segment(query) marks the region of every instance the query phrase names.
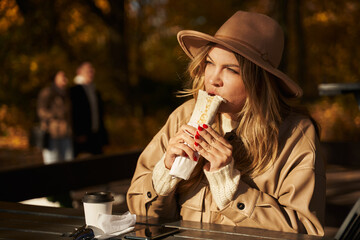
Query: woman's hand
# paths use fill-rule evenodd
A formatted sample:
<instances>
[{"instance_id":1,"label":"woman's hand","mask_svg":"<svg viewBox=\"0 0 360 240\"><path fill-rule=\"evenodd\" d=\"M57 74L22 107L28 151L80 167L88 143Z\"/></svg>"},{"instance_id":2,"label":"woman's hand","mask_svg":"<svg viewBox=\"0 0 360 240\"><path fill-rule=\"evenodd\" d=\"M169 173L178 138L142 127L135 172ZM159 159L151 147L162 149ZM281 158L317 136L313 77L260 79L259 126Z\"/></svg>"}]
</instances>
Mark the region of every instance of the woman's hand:
<instances>
[{"instance_id":1,"label":"woman's hand","mask_svg":"<svg viewBox=\"0 0 360 240\"><path fill-rule=\"evenodd\" d=\"M188 157L192 160L197 161L196 157L194 155L195 150L194 146L195 140L194 142L194 137L197 129L189 125L183 125L176 134L176 135L171 138L170 138L166 153L165 154L165 167L170 170L172 166L174 161L177 156L183 156Z\"/></svg>"},{"instance_id":2,"label":"woman's hand","mask_svg":"<svg viewBox=\"0 0 360 240\"><path fill-rule=\"evenodd\" d=\"M204 165L204 169L208 171L215 171L225 166L231 162L232 158L232 153L233 149L231 144L214 130L210 127L204 123L203 127L199 126L197 131L194 137L195 141L194 146L196 151L205 158L208 162Z\"/></svg>"}]
</instances>

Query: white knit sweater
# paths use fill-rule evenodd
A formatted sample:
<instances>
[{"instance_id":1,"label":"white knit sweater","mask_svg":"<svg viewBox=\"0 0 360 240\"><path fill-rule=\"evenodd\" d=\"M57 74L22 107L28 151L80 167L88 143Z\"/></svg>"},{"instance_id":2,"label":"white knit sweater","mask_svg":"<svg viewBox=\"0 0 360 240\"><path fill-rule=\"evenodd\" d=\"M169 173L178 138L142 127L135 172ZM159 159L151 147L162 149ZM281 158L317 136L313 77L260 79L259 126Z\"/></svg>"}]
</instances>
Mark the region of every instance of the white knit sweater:
<instances>
[{"instance_id":1,"label":"white knit sweater","mask_svg":"<svg viewBox=\"0 0 360 240\"><path fill-rule=\"evenodd\" d=\"M218 170L214 171L208 171L204 170L205 175L208 180L213 198L217 205L220 210L224 208L232 199L235 193L239 183L240 177L240 172L232 166L235 164L233 159L229 164ZM171 176L169 173L170 170L166 168L164 163L165 153L162 158L155 166L153 170L153 174L152 178L153 184L155 190L158 194L163 196L168 194L174 190L176 186L182 179L175 177ZM223 132L229 132L233 130L239 123L222 116L222 128Z\"/></svg>"}]
</instances>

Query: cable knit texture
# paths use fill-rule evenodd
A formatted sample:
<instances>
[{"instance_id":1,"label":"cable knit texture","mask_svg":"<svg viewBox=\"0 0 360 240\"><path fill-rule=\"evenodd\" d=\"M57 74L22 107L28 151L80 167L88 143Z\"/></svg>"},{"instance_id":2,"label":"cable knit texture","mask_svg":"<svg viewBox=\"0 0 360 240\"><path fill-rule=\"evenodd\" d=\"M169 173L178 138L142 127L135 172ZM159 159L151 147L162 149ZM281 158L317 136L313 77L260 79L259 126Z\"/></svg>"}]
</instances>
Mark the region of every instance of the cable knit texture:
<instances>
[{"instance_id":1,"label":"cable knit texture","mask_svg":"<svg viewBox=\"0 0 360 240\"><path fill-rule=\"evenodd\" d=\"M154 188L157 194L161 195L163 196L168 194L174 190L177 184L178 183L183 179L175 177L174 177L169 174L170 170L165 167L164 158L165 158L165 154L164 154L160 161L156 164L153 170L152 180Z\"/></svg>"},{"instance_id":2,"label":"cable knit texture","mask_svg":"<svg viewBox=\"0 0 360 240\"><path fill-rule=\"evenodd\" d=\"M234 129L239 125L239 122L226 117L224 114L221 114L221 123L222 121L221 127L224 133L230 132Z\"/></svg>"},{"instance_id":3,"label":"cable knit texture","mask_svg":"<svg viewBox=\"0 0 360 240\"><path fill-rule=\"evenodd\" d=\"M233 198L238 186L240 178L240 172L232 166L234 165L234 160L232 159L231 163L216 171L212 171L212 172L204 170L204 172L209 182L210 188L213 198L217 205L221 211Z\"/></svg>"}]
</instances>

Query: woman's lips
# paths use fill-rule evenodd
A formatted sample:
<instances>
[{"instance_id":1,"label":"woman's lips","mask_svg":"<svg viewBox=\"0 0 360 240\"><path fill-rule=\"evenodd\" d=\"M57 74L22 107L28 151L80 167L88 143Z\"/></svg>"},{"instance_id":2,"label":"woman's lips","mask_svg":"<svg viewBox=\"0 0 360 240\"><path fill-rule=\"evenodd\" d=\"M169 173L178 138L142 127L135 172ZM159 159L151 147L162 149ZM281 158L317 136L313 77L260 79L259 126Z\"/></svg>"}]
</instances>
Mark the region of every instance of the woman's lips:
<instances>
[{"instance_id":1,"label":"woman's lips","mask_svg":"<svg viewBox=\"0 0 360 240\"><path fill-rule=\"evenodd\" d=\"M216 95L215 92L212 92L211 91L207 92L209 94L207 95L214 96Z\"/></svg>"},{"instance_id":2,"label":"woman's lips","mask_svg":"<svg viewBox=\"0 0 360 240\"><path fill-rule=\"evenodd\" d=\"M219 96L222 97L214 92L210 92L212 91L208 92L207 93L207 94L213 97L215 96ZM227 103L227 101L224 97L223 99L223 103Z\"/></svg>"}]
</instances>

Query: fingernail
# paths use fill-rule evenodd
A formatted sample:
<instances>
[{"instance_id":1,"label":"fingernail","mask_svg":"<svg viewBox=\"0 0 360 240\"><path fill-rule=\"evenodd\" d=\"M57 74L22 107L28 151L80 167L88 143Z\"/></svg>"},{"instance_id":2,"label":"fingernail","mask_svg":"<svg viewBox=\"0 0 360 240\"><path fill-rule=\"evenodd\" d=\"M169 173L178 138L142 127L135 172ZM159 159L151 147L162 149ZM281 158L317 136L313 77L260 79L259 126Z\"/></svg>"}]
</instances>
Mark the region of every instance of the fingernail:
<instances>
[{"instance_id":1,"label":"fingernail","mask_svg":"<svg viewBox=\"0 0 360 240\"><path fill-rule=\"evenodd\" d=\"M203 128L207 129L208 127L208 125L207 124L203 124Z\"/></svg>"},{"instance_id":2,"label":"fingernail","mask_svg":"<svg viewBox=\"0 0 360 240\"><path fill-rule=\"evenodd\" d=\"M198 126L198 130L201 131L204 129L200 126Z\"/></svg>"},{"instance_id":3,"label":"fingernail","mask_svg":"<svg viewBox=\"0 0 360 240\"><path fill-rule=\"evenodd\" d=\"M199 139L200 137L200 135L196 134L195 137L195 139Z\"/></svg>"},{"instance_id":4,"label":"fingernail","mask_svg":"<svg viewBox=\"0 0 360 240\"><path fill-rule=\"evenodd\" d=\"M188 157L188 155L189 154L185 153L185 157Z\"/></svg>"},{"instance_id":5,"label":"fingernail","mask_svg":"<svg viewBox=\"0 0 360 240\"><path fill-rule=\"evenodd\" d=\"M194 156L194 161L197 161L198 160L196 156Z\"/></svg>"},{"instance_id":6,"label":"fingernail","mask_svg":"<svg viewBox=\"0 0 360 240\"><path fill-rule=\"evenodd\" d=\"M195 146L199 146L199 145L196 141L194 144Z\"/></svg>"}]
</instances>

